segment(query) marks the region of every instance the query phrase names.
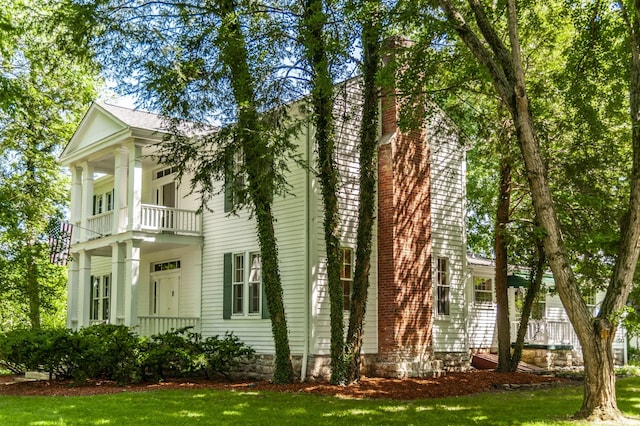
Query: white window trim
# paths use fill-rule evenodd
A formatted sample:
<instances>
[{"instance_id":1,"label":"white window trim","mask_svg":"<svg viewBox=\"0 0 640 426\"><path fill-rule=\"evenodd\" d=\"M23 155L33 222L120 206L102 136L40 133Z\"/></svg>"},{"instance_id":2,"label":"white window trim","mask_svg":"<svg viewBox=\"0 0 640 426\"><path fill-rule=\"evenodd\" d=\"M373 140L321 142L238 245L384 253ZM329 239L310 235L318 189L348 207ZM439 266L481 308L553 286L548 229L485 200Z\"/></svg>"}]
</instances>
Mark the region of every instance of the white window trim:
<instances>
[{"instance_id":1,"label":"white window trim","mask_svg":"<svg viewBox=\"0 0 640 426\"><path fill-rule=\"evenodd\" d=\"M434 299L433 308L434 318L437 320L450 320L451 316L451 305L452 307L451 298L452 293L451 276L451 257L444 255L434 255L433 260L433 301ZM438 261L441 259L446 260L446 269L447 285L442 287L449 287L449 298L448 302L449 306L449 314L441 314L438 309L439 301L438 297L439 281L439 274Z\"/></svg>"},{"instance_id":2,"label":"white window trim","mask_svg":"<svg viewBox=\"0 0 640 426\"><path fill-rule=\"evenodd\" d=\"M476 307L492 307L495 303L495 282L494 278L489 276L478 274L474 274L472 277L472 282L473 302ZM476 290L475 283L476 278L485 280L489 280L491 284L491 290ZM478 301L476 298L476 292L485 293L491 293L491 301Z\"/></svg>"},{"instance_id":3,"label":"white window trim","mask_svg":"<svg viewBox=\"0 0 640 426\"><path fill-rule=\"evenodd\" d=\"M249 250L251 251L237 252L233 252L231 257L232 259L232 278L231 283L232 287L231 292L231 319L251 319L262 318L262 308L263 302L262 297L262 287L263 283L262 276L262 259L260 259L260 277L261 277L259 289L258 312L249 312L251 300L250 299L250 281L252 257L255 255L261 256L259 250ZM235 263L236 256L243 256L243 271L242 294L242 312L234 312L235 305L234 288L239 282L235 281L235 274L236 270Z\"/></svg>"},{"instance_id":4,"label":"white window trim","mask_svg":"<svg viewBox=\"0 0 640 426\"><path fill-rule=\"evenodd\" d=\"M340 253L341 257L340 262L340 271L341 275L340 280L344 290L344 282L348 281L350 290L349 301L353 292L353 286L355 267L355 249L351 247L347 246L340 246ZM350 278L342 278L342 271L345 265L343 253L346 249L351 252L350 274ZM350 311L350 305L349 308L344 307L344 313L349 315ZM345 298L348 295L344 294Z\"/></svg>"}]
</instances>

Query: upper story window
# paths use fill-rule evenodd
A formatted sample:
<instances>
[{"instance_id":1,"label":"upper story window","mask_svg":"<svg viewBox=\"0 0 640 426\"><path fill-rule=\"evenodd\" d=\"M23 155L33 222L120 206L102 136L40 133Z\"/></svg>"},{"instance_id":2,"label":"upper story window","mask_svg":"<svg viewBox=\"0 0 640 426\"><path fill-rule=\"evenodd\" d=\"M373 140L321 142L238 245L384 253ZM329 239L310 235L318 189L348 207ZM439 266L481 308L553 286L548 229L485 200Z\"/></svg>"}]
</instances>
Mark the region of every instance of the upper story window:
<instances>
[{"instance_id":1,"label":"upper story window","mask_svg":"<svg viewBox=\"0 0 640 426\"><path fill-rule=\"evenodd\" d=\"M341 260L340 277L343 289L344 305L344 310L350 310L351 298L353 275L353 250L350 248L340 248Z\"/></svg>"},{"instance_id":2,"label":"upper story window","mask_svg":"<svg viewBox=\"0 0 640 426\"><path fill-rule=\"evenodd\" d=\"M450 288L449 265L449 258L439 257L436 262L436 280L437 290L436 294L437 300L437 315L442 316L448 316L450 313Z\"/></svg>"},{"instance_id":3,"label":"upper story window","mask_svg":"<svg viewBox=\"0 0 640 426\"><path fill-rule=\"evenodd\" d=\"M473 278L474 288L474 302L480 304L487 304L493 302L493 280L490 278L474 276Z\"/></svg>"},{"instance_id":4,"label":"upper story window","mask_svg":"<svg viewBox=\"0 0 640 426\"><path fill-rule=\"evenodd\" d=\"M246 200L246 176L244 170L244 158L243 151L240 149L233 154L232 160L227 170L225 178L225 198L224 211L227 212L231 211L237 206L243 204Z\"/></svg>"},{"instance_id":5,"label":"upper story window","mask_svg":"<svg viewBox=\"0 0 640 426\"><path fill-rule=\"evenodd\" d=\"M92 214L97 215L113 210L114 206L113 207L114 193L114 188L105 193L95 194L93 197L93 203Z\"/></svg>"}]
</instances>

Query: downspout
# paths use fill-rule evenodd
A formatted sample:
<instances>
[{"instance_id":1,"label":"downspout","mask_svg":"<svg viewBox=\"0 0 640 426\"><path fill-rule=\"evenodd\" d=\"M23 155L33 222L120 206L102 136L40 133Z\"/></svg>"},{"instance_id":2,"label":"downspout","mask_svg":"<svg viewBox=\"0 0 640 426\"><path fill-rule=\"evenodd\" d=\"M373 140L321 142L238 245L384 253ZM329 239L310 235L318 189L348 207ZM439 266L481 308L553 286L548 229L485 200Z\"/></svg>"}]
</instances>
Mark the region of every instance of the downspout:
<instances>
[{"instance_id":1,"label":"downspout","mask_svg":"<svg viewBox=\"0 0 640 426\"><path fill-rule=\"evenodd\" d=\"M309 348L311 304L310 297L311 274L310 267L311 263L310 258L311 231L310 220L310 206L311 198L310 177L310 169L305 170L305 253L305 288L304 292L305 304L304 337L303 352L301 371L301 382L305 382L307 375ZM309 121L306 129L305 154L306 165L310 165L310 157L311 125Z\"/></svg>"}]
</instances>

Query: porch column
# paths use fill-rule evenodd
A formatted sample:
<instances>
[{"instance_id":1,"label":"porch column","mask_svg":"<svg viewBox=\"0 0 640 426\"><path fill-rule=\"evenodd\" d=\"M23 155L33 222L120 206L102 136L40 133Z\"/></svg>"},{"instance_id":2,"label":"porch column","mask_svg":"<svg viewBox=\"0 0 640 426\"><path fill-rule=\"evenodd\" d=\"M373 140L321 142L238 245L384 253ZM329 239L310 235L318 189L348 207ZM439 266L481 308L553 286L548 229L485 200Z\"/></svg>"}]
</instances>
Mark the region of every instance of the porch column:
<instances>
[{"instance_id":1,"label":"porch column","mask_svg":"<svg viewBox=\"0 0 640 426\"><path fill-rule=\"evenodd\" d=\"M112 254L111 258L112 262L112 274L109 321L112 324L120 324L124 323L125 313L124 301L125 287L125 245L116 242L111 244Z\"/></svg>"},{"instance_id":2,"label":"porch column","mask_svg":"<svg viewBox=\"0 0 640 426\"><path fill-rule=\"evenodd\" d=\"M79 257L78 253L70 253L71 258L69 263L68 272L67 299L67 314L66 327L73 330L78 330L78 312L79 308L78 304L79 282L80 277L79 272Z\"/></svg>"},{"instance_id":3,"label":"porch column","mask_svg":"<svg viewBox=\"0 0 640 426\"><path fill-rule=\"evenodd\" d=\"M124 324L128 326L135 326L138 322L137 314L138 306L138 288L140 281L140 241L134 240L128 240L126 244L125 275L125 284L124 305L125 309L124 318Z\"/></svg>"},{"instance_id":4,"label":"porch column","mask_svg":"<svg viewBox=\"0 0 640 426\"><path fill-rule=\"evenodd\" d=\"M77 328L89 326L90 318L90 301L92 285L91 278L91 255L83 249L79 253L79 278L78 283L76 304L77 308Z\"/></svg>"},{"instance_id":5,"label":"porch column","mask_svg":"<svg viewBox=\"0 0 640 426\"><path fill-rule=\"evenodd\" d=\"M127 193L128 217L128 229L134 230L138 230L142 227L140 221L141 213L142 174L141 147L135 144L135 142L129 146L129 161Z\"/></svg>"},{"instance_id":6,"label":"porch column","mask_svg":"<svg viewBox=\"0 0 640 426\"><path fill-rule=\"evenodd\" d=\"M82 169L73 165L70 169L72 177L72 181L70 199L70 221L73 226L78 225L82 219L82 197L83 193L82 189ZM73 238L72 242L76 242L79 241L79 235L80 229L76 228L73 233Z\"/></svg>"},{"instance_id":7,"label":"porch column","mask_svg":"<svg viewBox=\"0 0 640 426\"><path fill-rule=\"evenodd\" d=\"M114 171L114 195L113 206L114 210L113 225L113 229L112 233L115 235L127 229L127 216L122 216L122 210L127 204L127 152L125 149L117 148L114 153L115 158Z\"/></svg>"},{"instance_id":8,"label":"porch column","mask_svg":"<svg viewBox=\"0 0 640 426\"><path fill-rule=\"evenodd\" d=\"M93 233L88 230L88 218L93 215L93 190L94 182L93 178L94 170L94 166L89 163L83 163L82 166L83 173L82 188L82 199L81 204L82 208L81 213L81 237L80 241L85 241L91 237Z\"/></svg>"}]
</instances>

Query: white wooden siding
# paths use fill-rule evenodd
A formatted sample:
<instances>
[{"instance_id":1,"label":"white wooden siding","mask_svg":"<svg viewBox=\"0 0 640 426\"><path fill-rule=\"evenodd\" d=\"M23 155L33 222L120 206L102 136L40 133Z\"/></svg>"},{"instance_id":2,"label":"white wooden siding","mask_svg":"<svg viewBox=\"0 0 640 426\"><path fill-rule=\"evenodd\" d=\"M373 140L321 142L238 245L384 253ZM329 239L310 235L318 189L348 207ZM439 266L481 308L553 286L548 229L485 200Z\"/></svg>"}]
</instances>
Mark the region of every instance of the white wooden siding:
<instances>
[{"instance_id":1,"label":"white wooden siding","mask_svg":"<svg viewBox=\"0 0 640 426\"><path fill-rule=\"evenodd\" d=\"M270 320L252 317L223 320L222 316L223 302L223 257L225 253L234 252L259 251L255 222L245 210L236 216L228 216L224 211L224 195L214 197L212 206L214 212L205 212L203 220L204 239L202 271L202 331L204 335L220 335L230 330L259 353L274 353L274 347ZM302 354L305 346L305 319L306 311L305 286L308 281L305 270L306 258L306 215L305 170L290 160L287 181L291 186L291 194L274 200L275 231L278 244L279 265L282 282L287 323L289 330L290 349L293 354ZM301 134L298 139L299 154L305 155L306 134Z\"/></svg>"},{"instance_id":2,"label":"white wooden siding","mask_svg":"<svg viewBox=\"0 0 640 426\"><path fill-rule=\"evenodd\" d=\"M334 116L336 120L336 163L340 172L339 192L340 232L342 246L356 248L357 225L359 194L359 162L358 149L362 107L361 87L359 80L352 80L337 88ZM312 236L314 268L317 272L312 274L312 296L311 300L312 324L312 353L326 355L330 353L330 306L326 272L326 256L324 238L322 198L318 182L314 180L314 196L311 221L314 231ZM377 234L374 230L372 245L372 255L370 275L370 283L365 321L362 353L377 353ZM348 326L349 313L345 310L345 334Z\"/></svg>"},{"instance_id":3,"label":"white wooden siding","mask_svg":"<svg viewBox=\"0 0 640 426\"><path fill-rule=\"evenodd\" d=\"M485 265L479 265L471 264L473 261L468 262L467 285L466 295L468 302L468 322L467 326L469 342L469 347L473 349L497 347L496 322L497 309L495 302L487 303L475 303L474 277L492 278L492 287L493 301L495 301L495 281L494 283L495 270L494 266L489 264Z\"/></svg>"},{"instance_id":4,"label":"white wooden siding","mask_svg":"<svg viewBox=\"0 0 640 426\"><path fill-rule=\"evenodd\" d=\"M427 137L431 150L431 206L432 242L434 262L439 257L448 258L450 267L450 316L437 316L436 307L436 281L434 273L434 328L433 332L434 352L464 352L468 349L466 328L467 314L465 291L466 278L464 273L466 260L466 247L464 222L465 208L465 189L464 172L465 150L453 128L446 120L434 117L429 125Z\"/></svg>"}]
</instances>

